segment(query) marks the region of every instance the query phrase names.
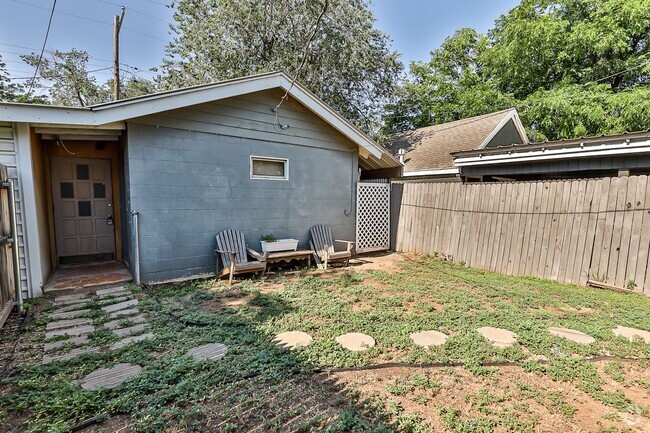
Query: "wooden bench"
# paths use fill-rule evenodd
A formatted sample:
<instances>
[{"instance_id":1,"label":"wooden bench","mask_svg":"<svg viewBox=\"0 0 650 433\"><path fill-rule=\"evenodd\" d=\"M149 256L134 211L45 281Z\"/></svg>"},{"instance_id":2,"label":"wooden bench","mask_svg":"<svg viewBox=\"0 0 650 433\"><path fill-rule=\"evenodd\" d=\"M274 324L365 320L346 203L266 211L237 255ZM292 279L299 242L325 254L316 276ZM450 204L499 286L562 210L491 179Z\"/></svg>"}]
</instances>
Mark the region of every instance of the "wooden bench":
<instances>
[{"instance_id":1,"label":"wooden bench","mask_svg":"<svg viewBox=\"0 0 650 433\"><path fill-rule=\"evenodd\" d=\"M285 251L275 252L269 253L266 259L267 265L268 263L289 262L295 260L302 260L307 259L308 267L311 267L311 257L314 251L310 250L298 250L294 251Z\"/></svg>"}]
</instances>

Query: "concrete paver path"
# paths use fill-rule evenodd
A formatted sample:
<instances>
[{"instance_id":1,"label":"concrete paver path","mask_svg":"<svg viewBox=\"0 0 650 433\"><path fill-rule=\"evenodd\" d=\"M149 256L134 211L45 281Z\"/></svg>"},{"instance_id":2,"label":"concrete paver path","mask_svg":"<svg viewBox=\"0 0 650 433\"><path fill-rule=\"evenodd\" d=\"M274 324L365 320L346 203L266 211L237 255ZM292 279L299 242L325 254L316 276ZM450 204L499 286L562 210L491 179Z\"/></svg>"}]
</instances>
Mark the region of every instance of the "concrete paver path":
<instances>
[{"instance_id":1,"label":"concrete paver path","mask_svg":"<svg viewBox=\"0 0 650 433\"><path fill-rule=\"evenodd\" d=\"M433 330L423 331L411 334L410 337L413 342L417 345L426 348L432 346L439 346L444 345L448 338L446 334Z\"/></svg>"},{"instance_id":2,"label":"concrete paver path","mask_svg":"<svg viewBox=\"0 0 650 433\"><path fill-rule=\"evenodd\" d=\"M566 338L571 341L582 344L591 344L597 341L595 338L587 334L577 330L566 328L551 327L548 330L551 334Z\"/></svg>"},{"instance_id":3,"label":"concrete paver path","mask_svg":"<svg viewBox=\"0 0 650 433\"><path fill-rule=\"evenodd\" d=\"M335 340L343 347L351 351L364 351L369 349L375 346L375 340L371 337L365 334L361 333L348 333L337 337Z\"/></svg>"},{"instance_id":4,"label":"concrete paver path","mask_svg":"<svg viewBox=\"0 0 650 433\"><path fill-rule=\"evenodd\" d=\"M228 349L224 344L218 343L212 343L200 346L188 350L186 354L193 357L196 361L200 361L204 359L209 359L215 361L220 359L224 357L227 353Z\"/></svg>"},{"instance_id":5,"label":"concrete paver path","mask_svg":"<svg viewBox=\"0 0 650 433\"><path fill-rule=\"evenodd\" d=\"M131 364L122 363L110 368L102 368L94 371L85 377L80 384L83 389L90 390L96 390L100 388L113 388L118 386L128 379L137 375L141 372L142 368L140 366Z\"/></svg>"},{"instance_id":6,"label":"concrete paver path","mask_svg":"<svg viewBox=\"0 0 650 433\"><path fill-rule=\"evenodd\" d=\"M487 327L477 328L478 332L491 342L494 347L502 348L511 346L516 343L516 334L509 330L501 328Z\"/></svg>"},{"instance_id":7,"label":"concrete paver path","mask_svg":"<svg viewBox=\"0 0 650 433\"><path fill-rule=\"evenodd\" d=\"M273 342L278 346L292 350L298 347L303 347L307 346L312 343L313 339L310 335L304 332L298 331L291 331L279 334L274 338Z\"/></svg>"},{"instance_id":8,"label":"concrete paver path","mask_svg":"<svg viewBox=\"0 0 650 433\"><path fill-rule=\"evenodd\" d=\"M646 331L629 327L617 326L612 332L617 336L621 336L626 338L632 342L636 336L637 337L645 341L645 343L650 344L650 331Z\"/></svg>"}]
</instances>

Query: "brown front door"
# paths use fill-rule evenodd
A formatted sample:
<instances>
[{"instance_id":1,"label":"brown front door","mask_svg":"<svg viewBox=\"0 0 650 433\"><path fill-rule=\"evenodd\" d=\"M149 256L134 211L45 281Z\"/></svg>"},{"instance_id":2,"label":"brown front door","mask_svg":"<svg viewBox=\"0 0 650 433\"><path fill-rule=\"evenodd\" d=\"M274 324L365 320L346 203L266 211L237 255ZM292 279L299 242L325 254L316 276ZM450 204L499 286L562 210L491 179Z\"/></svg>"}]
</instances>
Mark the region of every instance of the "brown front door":
<instances>
[{"instance_id":1,"label":"brown front door","mask_svg":"<svg viewBox=\"0 0 650 433\"><path fill-rule=\"evenodd\" d=\"M111 170L111 160L58 157L51 157L52 184L57 257L59 264L67 264L115 260L115 237L114 233Z\"/></svg>"}]
</instances>

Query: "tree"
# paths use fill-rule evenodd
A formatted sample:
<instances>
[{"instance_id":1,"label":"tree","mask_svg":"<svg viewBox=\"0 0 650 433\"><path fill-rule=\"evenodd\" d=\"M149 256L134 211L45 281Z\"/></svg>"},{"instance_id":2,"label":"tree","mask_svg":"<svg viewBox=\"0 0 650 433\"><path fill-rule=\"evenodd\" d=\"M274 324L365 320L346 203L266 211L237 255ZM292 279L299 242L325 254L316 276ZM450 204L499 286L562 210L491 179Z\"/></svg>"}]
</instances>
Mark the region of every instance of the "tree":
<instances>
[{"instance_id":1,"label":"tree","mask_svg":"<svg viewBox=\"0 0 650 433\"><path fill-rule=\"evenodd\" d=\"M93 73L102 70L111 70L110 66L96 70L88 70L89 54L85 51L72 49L71 51L54 51L49 58L44 57L41 61L38 76L34 83L34 88L42 88L47 90L48 102L56 105L73 106L86 106L112 101L113 79L108 80L103 83L98 83ZM136 77L124 77L121 81L120 98L127 98L155 92L157 87L154 82ZM33 53L20 57L28 64L34 67L38 64L39 56ZM44 80L48 85L43 84Z\"/></svg>"},{"instance_id":2,"label":"tree","mask_svg":"<svg viewBox=\"0 0 650 433\"><path fill-rule=\"evenodd\" d=\"M650 83L650 3L646 0L523 0L521 4L497 20L493 29L484 37L469 29L460 30L433 53L430 63L411 65L410 75L400 93L401 97L386 116L385 131L394 131L418 127L481 114L512 106L517 106L534 139L554 139L646 129L640 120L648 113L646 85ZM401 116L397 122L391 116Z\"/></svg>"},{"instance_id":3,"label":"tree","mask_svg":"<svg viewBox=\"0 0 650 433\"><path fill-rule=\"evenodd\" d=\"M173 42L167 46L163 69L162 85L169 88L200 84L278 70L297 76L298 81L354 122L369 130L374 126L383 105L392 98L402 69L397 53L390 50L390 39L374 27L374 17L364 0L331 0L327 2L312 0L259 0L179 0L176 4L175 20L178 24L173 29L175 36ZM310 35L325 5L325 12L316 29L311 43L306 47ZM304 67L299 69L303 56L306 56Z\"/></svg>"},{"instance_id":4,"label":"tree","mask_svg":"<svg viewBox=\"0 0 650 433\"><path fill-rule=\"evenodd\" d=\"M17 84L11 82L9 75L6 68L6 63L2 60L2 56L0 54L0 101L11 102L15 102L19 98L21 91L21 86Z\"/></svg>"}]
</instances>

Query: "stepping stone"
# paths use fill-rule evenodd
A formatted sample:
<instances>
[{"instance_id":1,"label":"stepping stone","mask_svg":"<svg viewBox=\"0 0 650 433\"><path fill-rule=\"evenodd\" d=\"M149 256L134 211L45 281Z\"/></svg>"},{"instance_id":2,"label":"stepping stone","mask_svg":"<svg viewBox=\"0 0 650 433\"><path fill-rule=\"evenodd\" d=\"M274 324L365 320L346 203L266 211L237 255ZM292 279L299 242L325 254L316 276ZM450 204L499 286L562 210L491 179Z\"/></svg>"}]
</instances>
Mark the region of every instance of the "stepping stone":
<instances>
[{"instance_id":1,"label":"stepping stone","mask_svg":"<svg viewBox=\"0 0 650 433\"><path fill-rule=\"evenodd\" d=\"M103 326L109 329L116 329L120 328L120 323L125 321L129 321L133 323L134 324L142 323L146 321L144 315L138 315L138 316L127 318L122 318L111 321L104 324Z\"/></svg>"},{"instance_id":2,"label":"stepping stone","mask_svg":"<svg viewBox=\"0 0 650 433\"><path fill-rule=\"evenodd\" d=\"M123 291L113 293L106 295L98 296L98 300L103 301L107 301L124 300L129 299L129 298L132 294L130 291L126 290L121 290Z\"/></svg>"},{"instance_id":3,"label":"stepping stone","mask_svg":"<svg viewBox=\"0 0 650 433\"><path fill-rule=\"evenodd\" d=\"M75 344L79 345L82 344L86 344L90 342L90 340L87 335L82 335L84 336L75 337L51 343L44 343L44 351L47 352L51 351L64 346L67 344Z\"/></svg>"},{"instance_id":4,"label":"stepping stone","mask_svg":"<svg viewBox=\"0 0 650 433\"><path fill-rule=\"evenodd\" d=\"M149 333L135 336L136 337L127 337L122 339L111 346L108 350L116 350L122 348L128 344L135 343L141 341L148 340L156 336L150 332Z\"/></svg>"},{"instance_id":5,"label":"stepping stone","mask_svg":"<svg viewBox=\"0 0 650 433\"><path fill-rule=\"evenodd\" d=\"M142 367L131 364L121 363L109 368L104 368L96 370L87 375L81 382L80 386L84 389L92 391L102 388L110 389L118 386L128 379L137 375L142 371Z\"/></svg>"},{"instance_id":6,"label":"stepping stone","mask_svg":"<svg viewBox=\"0 0 650 433\"><path fill-rule=\"evenodd\" d=\"M102 310L107 313L111 313L116 311L123 310L136 305L138 304L138 300L137 299L133 299L127 301L109 305L102 307Z\"/></svg>"},{"instance_id":7,"label":"stepping stone","mask_svg":"<svg viewBox=\"0 0 650 433\"><path fill-rule=\"evenodd\" d=\"M56 318L63 319L72 318L76 316L88 313L88 312L92 310L86 309L83 309L79 310L75 310L62 312L50 313L49 316L51 318Z\"/></svg>"},{"instance_id":8,"label":"stepping stone","mask_svg":"<svg viewBox=\"0 0 650 433\"><path fill-rule=\"evenodd\" d=\"M304 332L296 331L291 331L279 334L274 338L273 342L277 345L281 347L293 350L298 347L304 347L309 345L314 339L308 334Z\"/></svg>"},{"instance_id":9,"label":"stepping stone","mask_svg":"<svg viewBox=\"0 0 650 433\"><path fill-rule=\"evenodd\" d=\"M375 346L375 340L371 337L365 334L361 333L348 333L340 336L335 339L341 346L351 351L364 351L369 349Z\"/></svg>"},{"instance_id":10,"label":"stepping stone","mask_svg":"<svg viewBox=\"0 0 650 433\"><path fill-rule=\"evenodd\" d=\"M135 333L143 331L146 327L148 325L144 323L136 325L125 328L113 329L113 333L118 336L124 336Z\"/></svg>"},{"instance_id":11,"label":"stepping stone","mask_svg":"<svg viewBox=\"0 0 650 433\"><path fill-rule=\"evenodd\" d=\"M506 329L490 327L483 327L476 330L486 339L491 342L494 347L502 348L510 346L516 343L516 334L513 332Z\"/></svg>"},{"instance_id":12,"label":"stepping stone","mask_svg":"<svg viewBox=\"0 0 650 433\"><path fill-rule=\"evenodd\" d=\"M117 350L131 343L136 342L147 340L155 337L155 334L151 333L147 333L138 336L128 337L114 343L108 350Z\"/></svg>"},{"instance_id":13,"label":"stepping stone","mask_svg":"<svg viewBox=\"0 0 650 433\"><path fill-rule=\"evenodd\" d=\"M71 300L58 301L54 301L52 304L53 307L62 307L66 306L79 304L80 305L84 305L91 301L95 300L95 298L93 297L85 297L87 298Z\"/></svg>"},{"instance_id":14,"label":"stepping stone","mask_svg":"<svg viewBox=\"0 0 650 433\"><path fill-rule=\"evenodd\" d=\"M228 349L224 344L218 343L211 343L205 345L196 347L191 349L187 351L186 355L192 356L196 361L200 361L205 359L209 359L215 361L220 359L224 357L227 353Z\"/></svg>"},{"instance_id":15,"label":"stepping stone","mask_svg":"<svg viewBox=\"0 0 650 433\"><path fill-rule=\"evenodd\" d=\"M79 357L79 356L90 353L98 353L100 349L97 347L90 347L85 347L73 349L69 352L64 354L58 355L44 355L41 363L46 364L56 361L64 361Z\"/></svg>"},{"instance_id":16,"label":"stepping stone","mask_svg":"<svg viewBox=\"0 0 650 433\"><path fill-rule=\"evenodd\" d=\"M574 329L552 327L548 329L551 334L566 338L571 341L582 344L590 344L596 342L595 338L589 335Z\"/></svg>"},{"instance_id":17,"label":"stepping stone","mask_svg":"<svg viewBox=\"0 0 650 433\"><path fill-rule=\"evenodd\" d=\"M631 341L634 341L634 338L637 337L645 341L645 343L650 344L650 332L633 328L625 327L621 326L617 326L612 332L617 336L621 336L626 338Z\"/></svg>"},{"instance_id":18,"label":"stepping stone","mask_svg":"<svg viewBox=\"0 0 650 433\"><path fill-rule=\"evenodd\" d=\"M54 303L68 302L73 301L75 302L91 300L92 296L88 294L72 294L70 295L65 295L54 298Z\"/></svg>"},{"instance_id":19,"label":"stepping stone","mask_svg":"<svg viewBox=\"0 0 650 433\"><path fill-rule=\"evenodd\" d=\"M86 325L84 326L80 326L71 328L61 329L46 332L45 339L49 339L53 337L65 335L72 336L77 336L91 333L95 331L94 326L90 325Z\"/></svg>"},{"instance_id":20,"label":"stepping stone","mask_svg":"<svg viewBox=\"0 0 650 433\"><path fill-rule=\"evenodd\" d=\"M128 290L123 286L117 286L119 287L115 287L97 290L96 293L97 296L110 295L117 293L119 293Z\"/></svg>"},{"instance_id":21,"label":"stepping stone","mask_svg":"<svg viewBox=\"0 0 650 433\"><path fill-rule=\"evenodd\" d=\"M140 312L137 308L134 308L130 309L121 310L114 312L109 315L109 318L116 318L126 316L128 316L140 313Z\"/></svg>"},{"instance_id":22,"label":"stepping stone","mask_svg":"<svg viewBox=\"0 0 650 433\"><path fill-rule=\"evenodd\" d=\"M439 346L444 345L448 338L446 334L433 330L429 331L424 331L416 333L412 333L410 337L414 343L419 346L427 348L431 346Z\"/></svg>"},{"instance_id":23,"label":"stepping stone","mask_svg":"<svg viewBox=\"0 0 650 433\"><path fill-rule=\"evenodd\" d=\"M77 318L79 319L61 320L47 323L46 328L47 331L58 329L80 326L84 325L88 325L92 323L92 319L82 318Z\"/></svg>"},{"instance_id":24,"label":"stepping stone","mask_svg":"<svg viewBox=\"0 0 650 433\"><path fill-rule=\"evenodd\" d=\"M54 313L65 312L67 312L82 309L87 305L87 302L81 302L83 303L79 303L67 305L61 307L54 310Z\"/></svg>"}]
</instances>

